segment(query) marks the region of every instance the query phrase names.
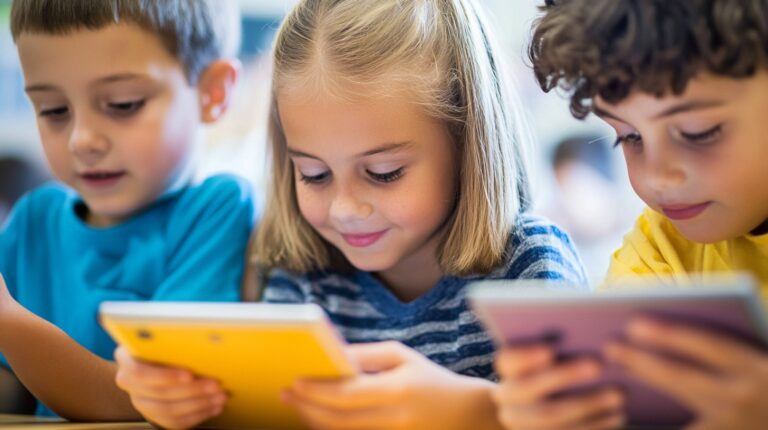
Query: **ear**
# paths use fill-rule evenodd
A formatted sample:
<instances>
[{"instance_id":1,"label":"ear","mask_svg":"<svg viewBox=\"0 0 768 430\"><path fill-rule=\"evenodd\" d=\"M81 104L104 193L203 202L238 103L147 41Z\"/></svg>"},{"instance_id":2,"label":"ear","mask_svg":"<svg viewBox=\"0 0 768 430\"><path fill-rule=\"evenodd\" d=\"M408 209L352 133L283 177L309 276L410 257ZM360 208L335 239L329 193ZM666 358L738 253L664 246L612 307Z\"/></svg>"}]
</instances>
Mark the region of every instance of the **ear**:
<instances>
[{"instance_id":1,"label":"ear","mask_svg":"<svg viewBox=\"0 0 768 430\"><path fill-rule=\"evenodd\" d=\"M220 59L208 65L199 77L197 86L200 99L201 118L204 123L211 123L217 121L227 110L231 101L233 92L239 76L241 68L241 63L235 59Z\"/></svg>"}]
</instances>

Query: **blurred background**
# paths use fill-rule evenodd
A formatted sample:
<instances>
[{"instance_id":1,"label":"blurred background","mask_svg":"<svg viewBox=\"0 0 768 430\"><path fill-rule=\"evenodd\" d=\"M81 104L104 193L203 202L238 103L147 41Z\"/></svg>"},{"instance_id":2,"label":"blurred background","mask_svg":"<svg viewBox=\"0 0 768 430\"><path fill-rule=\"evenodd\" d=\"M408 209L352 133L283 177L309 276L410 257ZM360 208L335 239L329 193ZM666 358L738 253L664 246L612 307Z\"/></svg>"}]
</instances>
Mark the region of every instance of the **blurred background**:
<instances>
[{"instance_id":1,"label":"blurred background","mask_svg":"<svg viewBox=\"0 0 768 430\"><path fill-rule=\"evenodd\" d=\"M631 226L642 206L629 187L620 151L611 148L615 137L612 131L595 119L577 121L570 116L564 95L542 93L534 80L525 56L531 26L537 15L537 8L544 0L478 0L484 7L503 46L518 90L521 103L527 111L533 133L535 188L534 212L547 216L569 232L574 239L591 277L597 283L605 273L611 252L620 245L622 236ZM202 156L199 176L222 171L234 172L250 179L258 187L263 187L265 126L269 81L269 51L274 34L282 18L297 0L221 0L236 1L241 5L243 36L240 57L245 67L232 107L224 119L208 129L206 148ZM50 178L38 140L34 115L23 91L23 80L9 28L10 0L0 0L0 225L16 199L27 190Z\"/></svg>"}]
</instances>

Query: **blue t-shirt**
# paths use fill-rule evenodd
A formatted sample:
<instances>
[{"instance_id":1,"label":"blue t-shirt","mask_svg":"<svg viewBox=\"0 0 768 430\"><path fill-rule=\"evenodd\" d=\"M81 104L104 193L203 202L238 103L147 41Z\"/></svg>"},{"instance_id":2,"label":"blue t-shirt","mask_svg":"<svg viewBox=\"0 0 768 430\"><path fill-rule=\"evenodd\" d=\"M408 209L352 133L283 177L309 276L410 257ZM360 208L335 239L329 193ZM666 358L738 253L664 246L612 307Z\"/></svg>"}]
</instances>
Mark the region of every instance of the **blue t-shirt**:
<instances>
[{"instance_id":1,"label":"blue t-shirt","mask_svg":"<svg viewBox=\"0 0 768 430\"><path fill-rule=\"evenodd\" d=\"M558 285L587 288L587 279L580 259L568 235L554 225L540 218L522 213L509 239L504 263L487 275L464 277L447 276L441 279L424 295L410 302L402 302L370 273L360 271L344 274L331 272L313 273L301 276L281 270L273 270L264 290L262 299L267 302L290 303L312 302L321 305L344 338L350 343L396 340L420 352L434 362L461 374L493 380L498 380L493 368L494 343L476 316L469 308L465 294L467 283L484 279L542 279L558 281Z\"/></svg>"},{"instance_id":2,"label":"blue t-shirt","mask_svg":"<svg viewBox=\"0 0 768 430\"><path fill-rule=\"evenodd\" d=\"M228 175L220 175L181 189L163 197L125 222L109 228L92 228L77 215L84 209L82 201L72 190L55 183L38 188L21 199L0 231L0 270L13 297L27 309L58 326L77 342L102 358L112 359L116 344L97 322L98 305L105 300L238 301L247 244L255 213L251 189L244 181ZM51 416L51 411L41 405L37 413ZM0 354L0 364L8 367L7 360Z\"/></svg>"}]
</instances>

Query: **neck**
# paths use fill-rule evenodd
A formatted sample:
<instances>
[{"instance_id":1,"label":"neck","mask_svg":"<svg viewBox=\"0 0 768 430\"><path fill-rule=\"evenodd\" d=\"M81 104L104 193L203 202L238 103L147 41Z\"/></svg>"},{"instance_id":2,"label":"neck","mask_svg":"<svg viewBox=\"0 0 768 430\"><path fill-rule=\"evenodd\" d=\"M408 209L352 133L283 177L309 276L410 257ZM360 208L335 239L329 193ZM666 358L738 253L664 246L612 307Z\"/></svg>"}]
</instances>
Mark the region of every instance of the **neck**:
<instances>
[{"instance_id":1,"label":"neck","mask_svg":"<svg viewBox=\"0 0 768 430\"><path fill-rule=\"evenodd\" d=\"M412 301L427 293L444 275L436 257L437 251L438 237L434 237L421 248L398 263L395 267L376 273L376 277L380 279L389 290L399 299L406 302Z\"/></svg>"}]
</instances>

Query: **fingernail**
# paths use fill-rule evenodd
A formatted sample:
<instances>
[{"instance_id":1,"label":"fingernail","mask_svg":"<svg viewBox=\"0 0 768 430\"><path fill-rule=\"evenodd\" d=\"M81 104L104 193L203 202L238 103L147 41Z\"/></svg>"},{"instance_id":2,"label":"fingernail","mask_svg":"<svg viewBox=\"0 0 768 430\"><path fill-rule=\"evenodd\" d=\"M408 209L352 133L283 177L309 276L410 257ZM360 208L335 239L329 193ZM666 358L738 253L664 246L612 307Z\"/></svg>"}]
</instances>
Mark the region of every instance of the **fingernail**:
<instances>
[{"instance_id":1,"label":"fingernail","mask_svg":"<svg viewBox=\"0 0 768 430\"><path fill-rule=\"evenodd\" d=\"M620 406L623 402L623 398L619 393L612 392L605 395L602 400L602 404L607 407L611 408Z\"/></svg>"},{"instance_id":2,"label":"fingernail","mask_svg":"<svg viewBox=\"0 0 768 430\"><path fill-rule=\"evenodd\" d=\"M647 319L637 319L632 322L629 327L629 334L632 336L643 337L647 337L655 335L657 331L661 329L659 324L656 323Z\"/></svg>"},{"instance_id":3,"label":"fingernail","mask_svg":"<svg viewBox=\"0 0 768 430\"><path fill-rule=\"evenodd\" d=\"M215 395L212 399L212 403L215 405L219 407L223 406L226 402L227 400L227 396L223 394L217 394L219 395Z\"/></svg>"},{"instance_id":4,"label":"fingernail","mask_svg":"<svg viewBox=\"0 0 768 430\"><path fill-rule=\"evenodd\" d=\"M220 391L220 388L218 383L214 381L207 381L205 385L205 391L212 394Z\"/></svg>"}]
</instances>

